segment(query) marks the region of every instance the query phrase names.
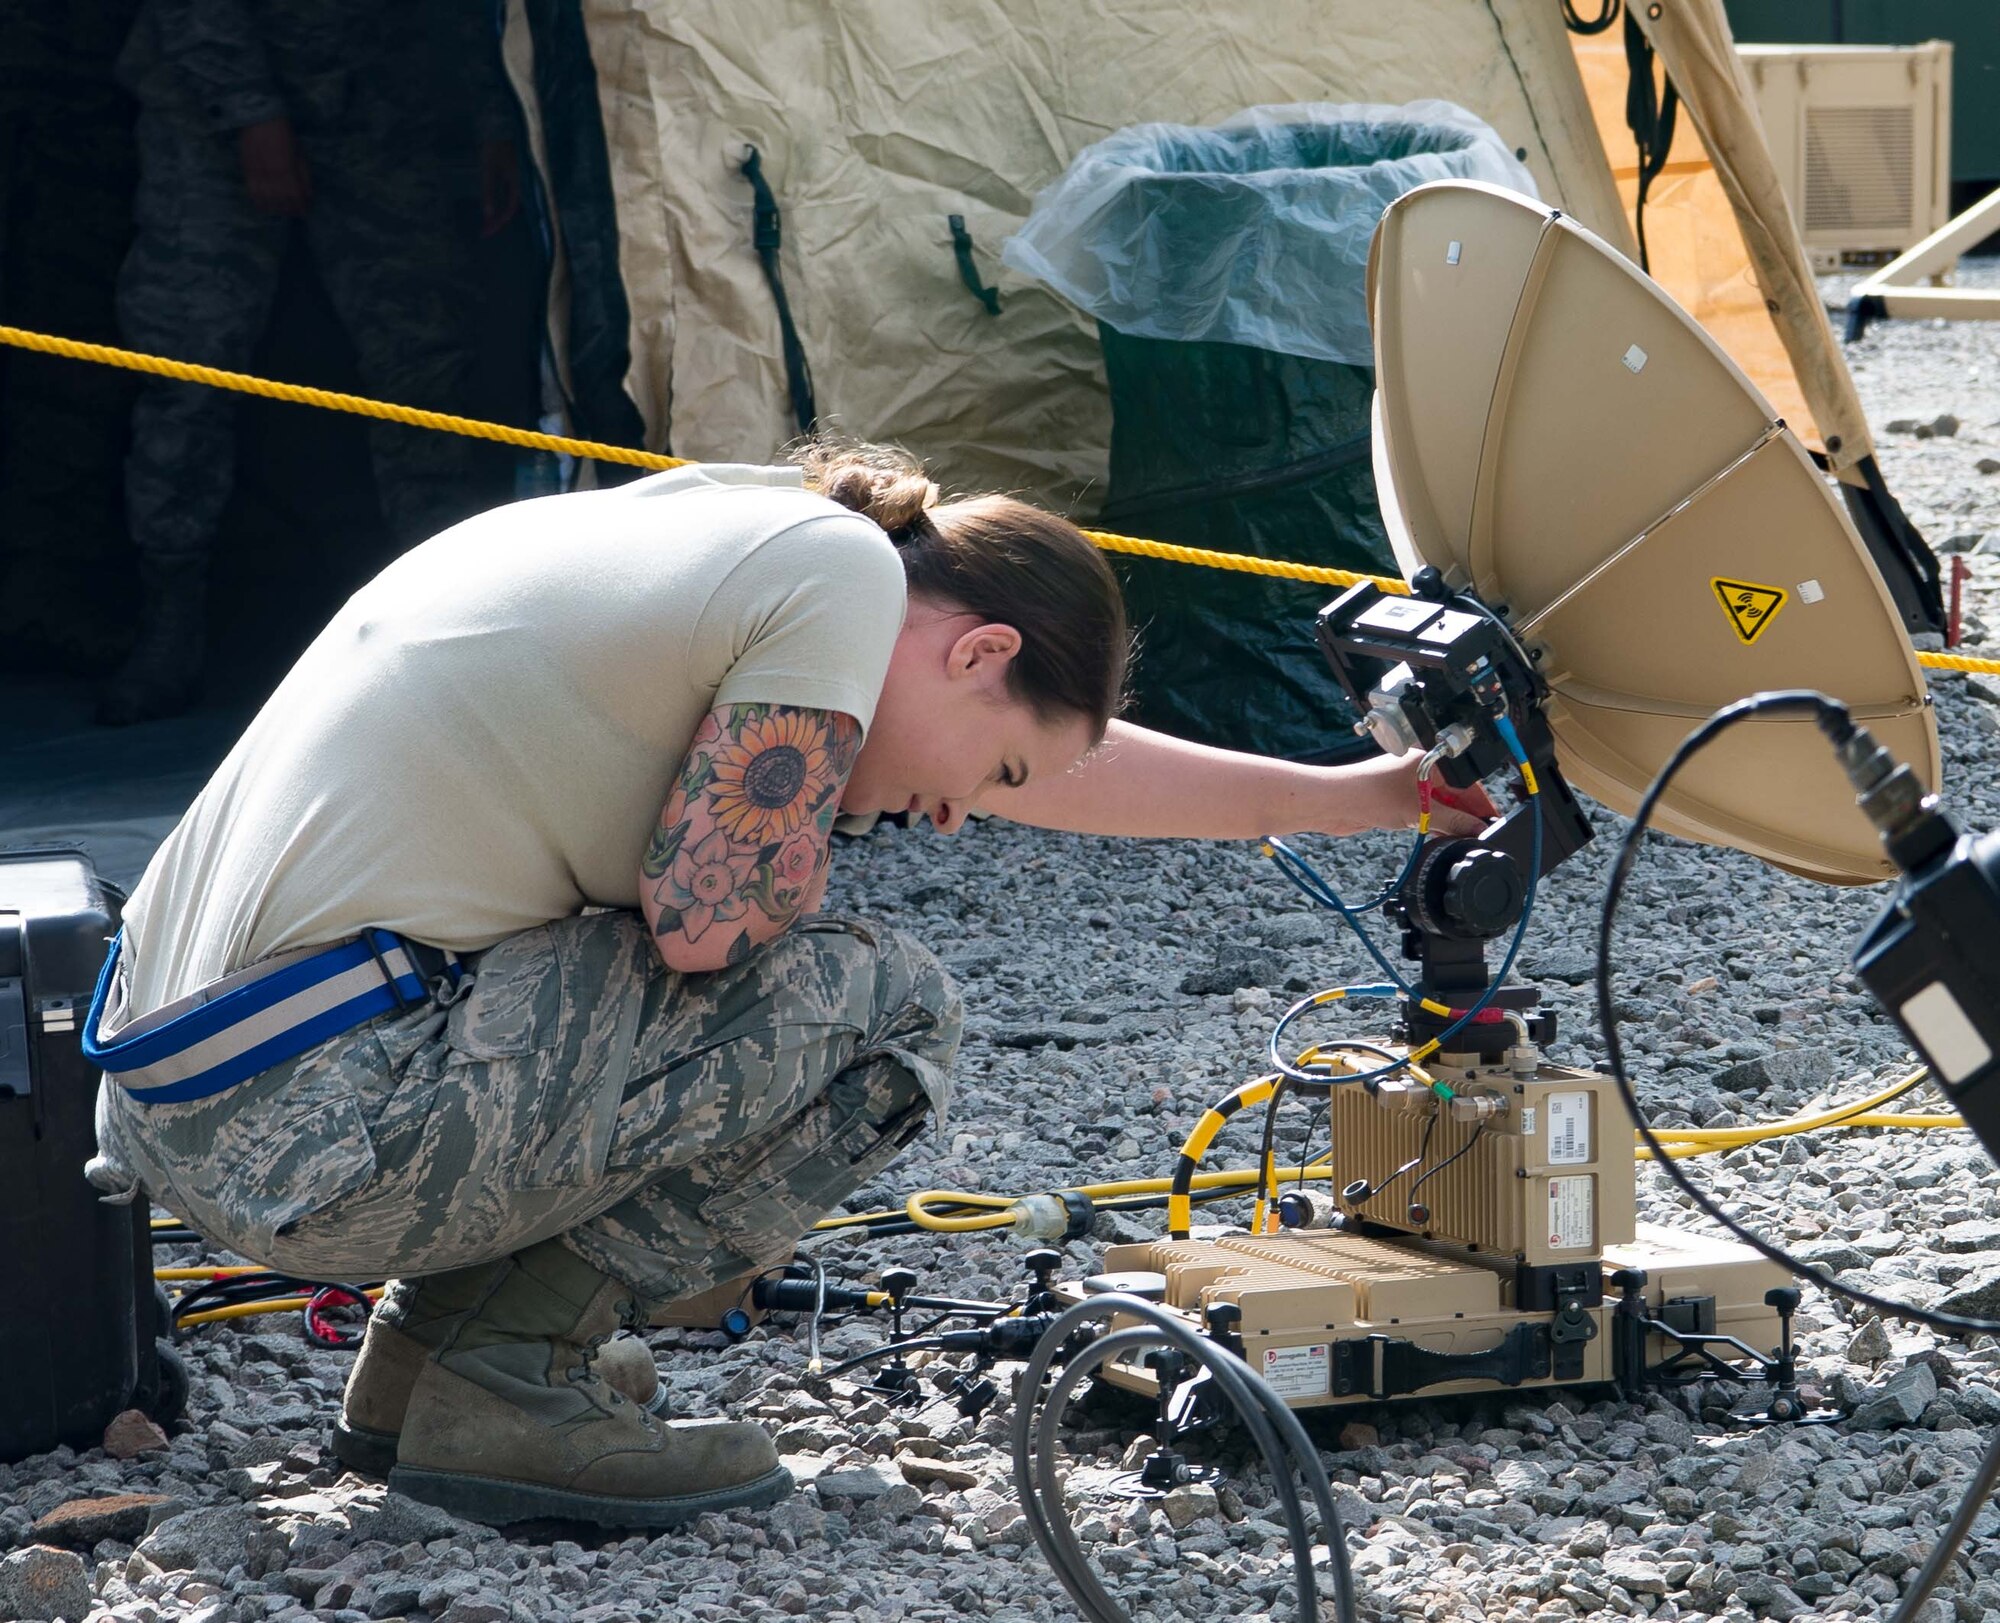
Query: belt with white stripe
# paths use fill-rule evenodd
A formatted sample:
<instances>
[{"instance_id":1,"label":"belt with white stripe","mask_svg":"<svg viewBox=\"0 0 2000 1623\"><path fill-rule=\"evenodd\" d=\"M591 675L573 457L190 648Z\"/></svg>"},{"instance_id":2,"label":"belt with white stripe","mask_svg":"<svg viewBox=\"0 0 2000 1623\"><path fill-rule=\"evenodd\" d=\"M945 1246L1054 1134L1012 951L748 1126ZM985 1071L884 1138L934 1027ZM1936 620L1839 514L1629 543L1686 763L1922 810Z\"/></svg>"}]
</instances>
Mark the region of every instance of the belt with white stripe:
<instances>
[{"instance_id":1,"label":"belt with white stripe","mask_svg":"<svg viewBox=\"0 0 2000 1623\"><path fill-rule=\"evenodd\" d=\"M456 954L406 941L387 930L370 929L349 941L282 954L221 979L124 1026L108 1041L99 1038L100 1025L114 992L123 934L114 939L97 983L83 1032L83 1053L135 1097L150 1102L179 1102L211 1096L298 1056L380 1014L417 1006L433 995L425 959L455 987L464 971Z\"/></svg>"}]
</instances>

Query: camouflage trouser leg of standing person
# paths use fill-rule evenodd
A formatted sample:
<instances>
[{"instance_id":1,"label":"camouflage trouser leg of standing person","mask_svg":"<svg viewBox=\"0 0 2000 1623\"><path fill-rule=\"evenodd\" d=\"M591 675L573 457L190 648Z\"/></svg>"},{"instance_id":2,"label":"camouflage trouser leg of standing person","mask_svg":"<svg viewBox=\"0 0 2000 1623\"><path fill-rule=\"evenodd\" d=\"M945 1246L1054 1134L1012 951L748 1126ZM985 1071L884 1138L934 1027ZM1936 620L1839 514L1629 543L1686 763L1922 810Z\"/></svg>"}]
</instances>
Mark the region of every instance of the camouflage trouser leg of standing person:
<instances>
[{"instance_id":1,"label":"camouflage trouser leg of standing person","mask_svg":"<svg viewBox=\"0 0 2000 1623\"><path fill-rule=\"evenodd\" d=\"M459 415L479 415L471 396L475 365L468 301L472 278L471 139L463 130L455 141L423 122L417 109L381 106L364 85L355 85L346 115L337 126L313 132L305 142L317 189L306 229L316 267L355 351L363 392L395 404ZM413 545L493 502L494 447L461 435L373 420L367 430L378 495L390 532L399 545Z\"/></svg>"},{"instance_id":2,"label":"camouflage trouser leg of standing person","mask_svg":"<svg viewBox=\"0 0 2000 1623\"><path fill-rule=\"evenodd\" d=\"M941 1120L962 1016L957 992L929 952L898 934L847 918L813 917L739 966L696 977L666 971L637 913L605 912L555 922L507 939L484 955L458 1001L379 1018L294 1062L204 1101L143 1106L108 1082L99 1096L100 1186L125 1173L208 1236L253 1260L306 1278L349 1279L432 1273L485 1263L554 1237L652 1304L695 1293L783 1257L812 1223L884 1168L934 1112Z\"/></svg>"},{"instance_id":3,"label":"camouflage trouser leg of standing person","mask_svg":"<svg viewBox=\"0 0 2000 1623\"><path fill-rule=\"evenodd\" d=\"M134 200L135 236L120 273L117 295L118 322L126 343L141 351L232 370L248 369L277 289L290 221L257 212L249 199L233 138L148 107L140 111L135 130L141 176ZM132 539L142 558L157 566L204 569L234 481L236 396L202 385L149 377L141 384L133 412L131 445L126 464L126 500Z\"/></svg>"}]
</instances>

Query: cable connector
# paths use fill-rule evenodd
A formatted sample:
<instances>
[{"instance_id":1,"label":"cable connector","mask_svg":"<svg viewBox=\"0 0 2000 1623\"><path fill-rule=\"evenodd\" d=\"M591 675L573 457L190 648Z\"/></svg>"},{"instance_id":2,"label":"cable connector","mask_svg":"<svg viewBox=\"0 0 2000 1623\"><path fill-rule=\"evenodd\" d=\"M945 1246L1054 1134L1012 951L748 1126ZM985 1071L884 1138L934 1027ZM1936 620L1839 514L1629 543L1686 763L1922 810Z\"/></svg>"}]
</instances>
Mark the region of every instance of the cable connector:
<instances>
[{"instance_id":1,"label":"cable connector","mask_svg":"<svg viewBox=\"0 0 2000 1623\"><path fill-rule=\"evenodd\" d=\"M1890 754L1865 727L1853 724L1843 710L1837 713L1838 725L1824 712L1820 720L1857 795L1856 804L1877 831L1888 854L1905 873L1920 868L1952 847L1957 831L1937 809L1936 797L1926 793L1910 767Z\"/></svg>"},{"instance_id":2,"label":"cable connector","mask_svg":"<svg viewBox=\"0 0 2000 1623\"><path fill-rule=\"evenodd\" d=\"M1023 1239L1064 1242L1086 1237L1094 1230L1095 1205L1089 1197L1074 1189L1023 1196L1011 1208L1013 1233Z\"/></svg>"}]
</instances>

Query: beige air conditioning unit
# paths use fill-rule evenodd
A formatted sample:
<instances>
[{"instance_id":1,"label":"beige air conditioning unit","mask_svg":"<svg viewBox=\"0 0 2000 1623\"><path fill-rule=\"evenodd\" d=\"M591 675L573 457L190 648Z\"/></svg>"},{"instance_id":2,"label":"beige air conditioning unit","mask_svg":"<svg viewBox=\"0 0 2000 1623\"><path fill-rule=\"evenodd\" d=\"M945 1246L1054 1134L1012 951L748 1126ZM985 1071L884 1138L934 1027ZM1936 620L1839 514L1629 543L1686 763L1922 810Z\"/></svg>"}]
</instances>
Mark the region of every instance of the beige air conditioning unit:
<instances>
[{"instance_id":1,"label":"beige air conditioning unit","mask_svg":"<svg viewBox=\"0 0 2000 1623\"><path fill-rule=\"evenodd\" d=\"M1943 40L1909 46L1743 45L1737 47L1749 77L1767 140L1803 243L1817 270L1833 268L1844 255L1901 251L1930 233L1949 219L1951 79L1952 45Z\"/></svg>"}]
</instances>

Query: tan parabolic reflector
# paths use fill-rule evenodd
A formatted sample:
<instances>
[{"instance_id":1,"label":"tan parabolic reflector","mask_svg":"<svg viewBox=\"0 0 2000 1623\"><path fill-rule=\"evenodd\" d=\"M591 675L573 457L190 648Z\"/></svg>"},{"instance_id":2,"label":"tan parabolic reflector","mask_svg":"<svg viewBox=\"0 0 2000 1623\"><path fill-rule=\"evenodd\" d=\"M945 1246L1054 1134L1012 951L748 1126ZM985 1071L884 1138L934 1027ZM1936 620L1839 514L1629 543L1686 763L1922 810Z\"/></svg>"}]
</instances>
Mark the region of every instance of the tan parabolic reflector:
<instances>
[{"instance_id":1,"label":"tan parabolic reflector","mask_svg":"<svg viewBox=\"0 0 2000 1623\"><path fill-rule=\"evenodd\" d=\"M1916 659L1865 549L1797 439L1711 337L1633 265L1561 211L1494 187L1442 182L1408 193L1385 214L1369 270L1378 370L1376 465L1385 518L1406 574L1428 563L1510 611L1525 641L1542 648L1561 765L1574 785L1627 815L1677 744L1713 711L1760 690L1812 687L1836 696L1930 787L1941 771L1936 729ZM1735 728L1693 760L1659 807L1657 826L1691 839L1738 849L1831 883L1870 883L1892 872L1817 728L1808 720L1765 719Z\"/></svg>"}]
</instances>

